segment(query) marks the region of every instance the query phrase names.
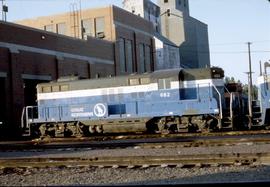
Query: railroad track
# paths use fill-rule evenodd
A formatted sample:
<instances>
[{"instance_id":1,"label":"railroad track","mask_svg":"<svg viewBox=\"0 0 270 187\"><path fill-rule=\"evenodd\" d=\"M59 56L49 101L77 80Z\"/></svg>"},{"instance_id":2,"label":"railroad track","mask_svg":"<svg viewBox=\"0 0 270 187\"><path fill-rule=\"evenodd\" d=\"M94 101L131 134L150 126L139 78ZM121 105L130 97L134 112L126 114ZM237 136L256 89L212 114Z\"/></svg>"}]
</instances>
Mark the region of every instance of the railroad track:
<instances>
[{"instance_id":1,"label":"railroad track","mask_svg":"<svg viewBox=\"0 0 270 187\"><path fill-rule=\"evenodd\" d=\"M188 137L184 138L172 137L145 139L120 139L101 141L91 141L84 138L82 139L70 140L58 141L37 141L15 142L0 142L0 151L4 152L11 151L20 151L35 150L58 149L77 149L81 148L102 149L106 149L131 148L152 149L171 148L194 147L211 147L224 146L247 145L251 145L270 144L270 134L253 135L251 136L245 134L243 135L232 135L228 136L196 137Z\"/></svg>"},{"instance_id":2,"label":"railroad track","mask_svg":"<svg viewBox=\"0 0 270 187\"><path fill-rule=\"evenodd\" d=\"M270 153L241 153L237 154L220 154L212 155L214 154L196 155L181 155L163 156L139 156L117 157L95 157L87 158L77 157L55 158L26 158L0 159L0 169L15 168L37 168L60 167L94 167L103 168L107 167L114 168L130 168L128 169L137 168L160 167L179 167L183 168L200 167L216 167L220 166L241 165L255 166L262 165L270 165Z\"/></svg>"},{"instance_id":3,"label":"railroad track","mask_svg":"<svg viewBox=\"0 0 270 187\"><path fill-rule=\"evenodd\" d=\"M63 142L92 141L98 141L119 140L124 140L139 139L143 139L164 138L180 138L209 137L218 137L231 136L252 135L257 135L270 134L270 130L262 130L258 131L237 131L219 132L199 133L185 133L165 134L138 134L110 135L96 136L90 137L70 138L44 138L32 140L32 142L37 143L55 142Z\"/></svg>"}]
</instances>

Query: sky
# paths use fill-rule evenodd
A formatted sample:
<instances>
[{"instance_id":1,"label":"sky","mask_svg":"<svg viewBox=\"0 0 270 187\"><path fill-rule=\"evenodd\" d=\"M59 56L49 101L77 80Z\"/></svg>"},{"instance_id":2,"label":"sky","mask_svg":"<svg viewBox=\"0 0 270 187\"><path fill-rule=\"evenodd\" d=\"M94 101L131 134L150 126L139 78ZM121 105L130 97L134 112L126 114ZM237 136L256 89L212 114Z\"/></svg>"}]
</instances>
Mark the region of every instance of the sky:
<instances>
[{"instance_id":1,"label":"sky","mask_svg":"<svg viewBox=\"0 0 270 187\"><path fill-rule=\"evenodd\" d=\"M259 65L260 60L263 63L270 60L270 3L266 0L189 0L190 8L190 15L208 25L210 52L211 65L220 67L225 70L225 75L229 77L233 77L243 83L248 83L247 73L244 73L249 71L249 64L248 47L247 42L251 42L251 56L253 76L254 83L256 83L256 79L260 72ZM13 22L12 21L35 17L61 13L70 11L71 5L75 3L77 7L88 8L101 7L113 4L122 7L122 0L5 0L5 3L9 8L7 15L7 21Z\"/></svg>"}]
</instances>

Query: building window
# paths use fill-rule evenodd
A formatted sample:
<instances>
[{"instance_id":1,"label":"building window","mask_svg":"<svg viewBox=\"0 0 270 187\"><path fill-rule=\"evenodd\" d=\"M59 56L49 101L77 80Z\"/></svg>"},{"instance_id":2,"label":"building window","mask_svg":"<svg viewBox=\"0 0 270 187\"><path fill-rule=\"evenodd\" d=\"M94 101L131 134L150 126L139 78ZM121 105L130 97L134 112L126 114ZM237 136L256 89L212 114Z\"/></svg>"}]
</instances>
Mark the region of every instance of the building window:
<instances>
[{"instance_id":1,"label":"building window","mask_svg":"<svg viewBox=\"0 0 270 187\"><path fill-rule=\"evenodd\" d=\"M56 25L57 33L60 34L65 35L66 33L66 24L64 23L59 23Z\"/></svg>"},{"instance_id":2,"label":"building window","mask_svg":"<svg viewBox=\"0 0 270 187\"><path fill-rule=\"evenodd\" d=\"M186 0L184 0L184 7L186 7Z\"/></svg>"},{"instance_id":3,"label":"building window","mask_svg":"<svg viewBox=\"0 0 270 187\"><path fill-rule=\"evenodd\" d=\"M164 3L168 3L168 0L164 0Z\"/></svg>"},{"instance_id":4,"label":"building window","mask_svg":"<svg viewBox=\"0 0 270 187\"><path fill-rule=\"evenodd\" d=\"M123 38L119 38L119 58L120 70L123 74L125 72L132 73L135 68L134 69L133 56L133 45L132 40L125 39Z\"/></svg>"},{"instance_id":5,"label":"building window","mask_svg":"<svg viewBox=\"0 0 270 187\"><path fill-rule=\"evenodd\" d=\"M96 33L95 33L97 38L105 38L105 18L103 17L98 17L100 18L96 18L95 21Z\"/></svg>"},{"instance_id":6,"label":"building window","mask_svg":"<svg viewBox=\"0 0 270 187\"><path fill-rule=\"evenodd\" d=\"M151 70L151 50L149 45L145 45L145 65L146 69L144 69L148 72L152 71Z\"/></svg>"},{"instance_id":7,"label":"building window","mask_svg":"<svg viewBox=\"0 0 270 187\"><path fill-rule=\"evenodd\" d=\"M53 25L51 23L50 25L46 25L44 26L44 30L49 32L53 32Z\"/></svg>"},{"instance_id":8,"label":"building window","mask_svg":"<svg viewBox=\"0 0 270 187\"><path fill-rule=\"evenodd\" d=\"M82 39L87 40L87 36L90 36L95 37L94 27L94 23L93 19L84 19L86 20L82 20L81 24L82 32Z\"/></svg>"},{"instance_id":9,"label":"building window","mask_svg":"<svg viewBox=\"0 0 270 187\"><path fill-rule=\"evenodd\" d=\"M126 40L125 42L126 52L126 56L127 60L126 58L127 62L126 60L127 71L128 73L132 73L133 71L133 54L132 41L130 40Z\"/></svg>"},{"instance_id":10,"label":"building window","mask_svg":"<svg viewBox=\"0 0 270 187\"><path fill-rule=\"evenodd\" d=\"M133 15L135 12L135 7L133 5L131 8L132 10Z\"/></svg>"},{"instance_id":11,"label":"building window","mask_svg":"<svg viewBox=\"0 0 270 187\"><path fill-rule=\"evenodd\" d=\"M140 66L139 67L139 73L150 72L151 72L152 69L151 64L152 60L151 55L151 47L148 45L143 44L139 44L139 53L140 57L139 62Z\"/></svg>"},{"instance_id":12,"label":"building window","mask_svg":"<svg viewBox=\"0 0 270 187\"><path fill-rule=\"evenodd\" d=\"M125 40L123 38L119 38L119 55L120 71L123 72L121 73L126 72L126 68L125 57Z\"/></svg>"},{"instance_id":13,"label":"building window","mask_svg":"<svg viewBox=\"0 0 270 187\"><path fill-rule=\"evenodd\" d=\"M140 55L139 62L139 73L144 73L145 71L145 55L144 44L139 44L139 57Z\"/></svg>"}]
</instances>

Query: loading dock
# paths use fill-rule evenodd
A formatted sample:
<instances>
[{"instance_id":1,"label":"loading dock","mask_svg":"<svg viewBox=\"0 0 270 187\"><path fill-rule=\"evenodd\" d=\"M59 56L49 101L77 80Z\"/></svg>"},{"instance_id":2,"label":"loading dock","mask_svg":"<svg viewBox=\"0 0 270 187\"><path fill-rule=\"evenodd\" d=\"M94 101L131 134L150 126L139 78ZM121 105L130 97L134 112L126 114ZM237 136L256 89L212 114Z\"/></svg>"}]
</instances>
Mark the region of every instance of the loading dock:
<instances>
[{"instance_id":1,"label":"loading dock","mask_svg":"<svg viewBox=\"0 0 270 187\"><path fill-rule=\"evenodd\" d=\"M37 104L36 100L37 100L36 92L36 88L37 84L42 83L48 82L52 80L52 77L50 76L32 75L24 74L22 76L23 80L24 94L24 105L27 106L36 106Z\"/></svg>"}]
</instances>

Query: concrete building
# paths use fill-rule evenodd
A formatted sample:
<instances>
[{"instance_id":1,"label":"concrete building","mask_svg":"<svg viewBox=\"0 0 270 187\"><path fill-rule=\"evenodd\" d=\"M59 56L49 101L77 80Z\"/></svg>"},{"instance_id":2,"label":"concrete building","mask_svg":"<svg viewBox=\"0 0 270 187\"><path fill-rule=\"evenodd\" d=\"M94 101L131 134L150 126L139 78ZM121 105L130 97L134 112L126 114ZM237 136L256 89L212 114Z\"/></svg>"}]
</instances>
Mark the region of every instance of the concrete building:
<instances>
[{"instance_id":1,"label":"concrete building","mask_svg":"<svg viewBox=\"0 0 270 187\"><path fill-rule=\"evenodd\" d=\"M135 15L139 16L152 23L155 31L154 37L155 41L155 53L156 59L155 70L168 69L179 68L180 66L180 61L179 50L178 46L177 46L169 40L163 36L161 34L160 8L160 7L155 4L149 0L124 0L123 3L123 8L128 11L134 14Z\"/></svg>"},{"instance_id":2,"label":"concrete building","mask_svg":"<svg viewBox=\"0 0 270 187\"><path fill-rule=\"evenodd\" d=\"M206 24L199 21L189 15L189 0L158 0L158 5L160 6L161 14L161 29L162 35L172 41L175 45L179 46L180 54L181 65L184 67L196 68L199 67L210 67L209 43L208 38L208 28ZM169 10L169 14L167 13Z\"/></svg>"},{"instance_id":3,"label":"concrete building","mask_svg":"<svg viewBox=\"0 0 270 187\"><path fill-rule=\"evenodd\" d=\"M181 66L180 60L179 49L176 45L169 40L163 36L157 33L156 33L154 38L155 40L156 52L155 50L156 57L156 61L155 70L169 69L180 68Z\"/></svg>"},{"instance_id":4,"label":"concrete building","mask_svg":"<svg viewBox=\"0 0 270 187\"><path fill-rule=\"evenodd\" d=\"M0 91L0 122L7 124L14 134L19 128L21 120L23 106L36 105L36 84L43 82L48 82L64 76L76 75L82 78L94 78L115 75L115 65L114 61L115 55L114 49L115 47L113 42L106 41L94 38L90 38L86 41L35 29L6 22L0 22ZM0 129L4 125L0 124Z\"/></svg>"},{"instance_id":5,"label":"concrete building","mask_svg":"<svg viewBox=\"0 0 270 187\"><path fill-rule=\"evenodd\" d=\"M102 8L89 9L56 15L35 18L26 20L18 21L16 23L44 30L56 33L74 37L86 40L90 37L94 37L110 41L115 42L115 74L117 75L134 73L138 72L139 73L149 72L154 70L155 58L154 52L155 50L154 37L153 39L154 29L152 23L129 12L115 6L110 6Z\"/></svg>"},{"instance_id":6,"label":"concrete building","mask_svg":"<svg viewBox=\"0 0 270 187\"><path fill-rule=\"evenodd\" d=\"M160 33L161 31L160 11L160 7L158 6L150 0L123 0L123 8L128 11L145 19L151 22L152 22L153 25L156 32Z\"/></svg>"}]
</instances>

